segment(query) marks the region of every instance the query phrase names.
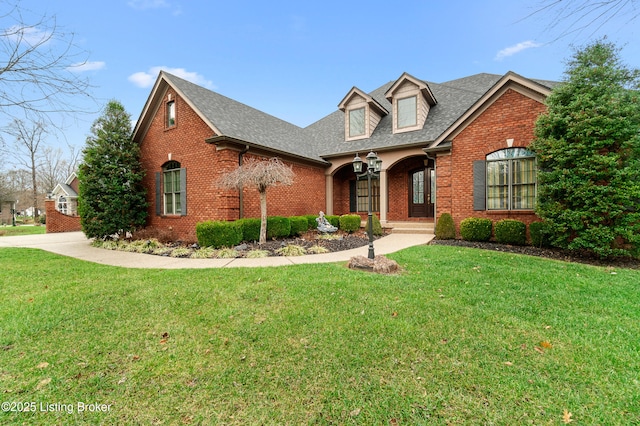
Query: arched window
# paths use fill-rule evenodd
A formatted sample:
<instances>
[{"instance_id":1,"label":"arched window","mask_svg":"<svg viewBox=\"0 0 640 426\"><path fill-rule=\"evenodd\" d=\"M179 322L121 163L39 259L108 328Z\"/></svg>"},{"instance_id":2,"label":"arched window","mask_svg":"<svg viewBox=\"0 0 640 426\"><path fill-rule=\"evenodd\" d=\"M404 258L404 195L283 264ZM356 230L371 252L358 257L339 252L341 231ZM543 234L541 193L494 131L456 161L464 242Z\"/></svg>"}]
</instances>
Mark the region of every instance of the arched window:
<instances>
[{"instance_id":1,"label":"arched window","mask_svg":"<svg viewBox=\"0 0 640 426\"><path fill-rule=\"evenodd\" d=\"M536 192L536 167L535 154L524 148L509 148L494 152L486 156L486 204L487 210L533 210L535 206Z\"/></svg>"},{"instance_id":2,"label":"arched window","mask_svg":"<svg viewBox=\"0 0 640 426\"><path fill-rule=\"evenodd\" d=\"M180 164L176 161L168 161L163 167L163 195L164 215L181 215L182 211L181 194L184 189L181 172Z\"/></svg>"},{"instance_id":3,"label":"arched window","mask_svg":"<svg viewBox=\"0 0 640 426\"><path fill-rule=\"evenodd\" d=\"M61 213L66 214L64 215L68 214L68 206L67 199L64 195L60 195L58 199L57 208L57 210Z\"/></svg>"}]
</instances>

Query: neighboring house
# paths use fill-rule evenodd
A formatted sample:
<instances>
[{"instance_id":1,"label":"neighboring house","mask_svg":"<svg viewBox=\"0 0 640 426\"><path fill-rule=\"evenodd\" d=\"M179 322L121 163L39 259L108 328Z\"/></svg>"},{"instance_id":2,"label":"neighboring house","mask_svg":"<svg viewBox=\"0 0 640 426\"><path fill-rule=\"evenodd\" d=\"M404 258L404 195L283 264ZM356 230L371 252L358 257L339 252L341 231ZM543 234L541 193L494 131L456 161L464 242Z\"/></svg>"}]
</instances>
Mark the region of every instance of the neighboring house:
<instances>
[{"instance_id":1,"label":"neighboring house","mask_svg":"<svg viewBox=\"0 0 640 426\"><path fill-rule=\"evenodd\" d=\"M55 210L65 215L72 216L77 216L78 214L77 208L78 204L78 191L79 185L76 173L74 172L66 179L64 183L58 183L51 193L49 194L49 198L55 201Z\"/></svg>"},{"instance_id":2,"label":"neighboring house","mask_svg":"<svg viewBox=\"0 0 640 426\"><path fill-rule=\"evenodd\" d=\"M536 168L534 155L525 148L532 142L535 119L545 110L544 101L555 83L529 79L510 72L504 75L479 74L443 83L425 82L406 73L368 94L354 86L338 104L338 110L305 128L301 128L165 72L161 72L137 122L133 138L140 144L149 204L148 226L172 230L183 239L195 239L195 224L205 220L233 220L243 217L259 217L259 196L253 188L246 188L242 191L223 190L215 184L221 175L238 167L248 157L279 157L293 168L296 178L292 186L268 189L268 215L296 215L323 212L327 214L367 213L367 184L353 173L352 160L357 153L363 158L372 150L383 160L380 178L373 181L373 207L383 225L391 221L433 221L443 213L451 213L457 226L465 217L517 218L528 223L535 220Z\"/></svg>"},{"instance_id":3,"label":"neighboring house","mask_svg":"<svg viewBox=\"0 0 640 426\"><path fill-rule=\"evenodd\" d=\"M45 201L46 217L46 227L47 233L70 232L81 230L80 219L78 215L78 190L79 186L77 175L73 172L64 183L58 183Z\"/></svg>"}]
</instances>

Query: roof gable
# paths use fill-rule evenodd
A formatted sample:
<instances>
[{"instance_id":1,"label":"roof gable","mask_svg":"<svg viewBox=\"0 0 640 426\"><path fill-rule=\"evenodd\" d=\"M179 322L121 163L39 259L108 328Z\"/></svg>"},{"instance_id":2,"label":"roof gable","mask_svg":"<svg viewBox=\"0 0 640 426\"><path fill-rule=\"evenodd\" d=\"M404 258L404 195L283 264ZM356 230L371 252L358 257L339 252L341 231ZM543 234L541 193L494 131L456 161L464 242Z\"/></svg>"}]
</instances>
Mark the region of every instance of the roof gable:
<instances>
[{"instance_id":1,"label":"roof gable","mask_svg":"<svg viewBox=\"0 0 640 426\"><path fill-rule=\"evenodd\" d=\"M462 114L440 135L433 142L428 149L433 149L454 137L467 127L477 117L498 99L507 89L513 89L522 94L543 103L552 90L546 85L534 80L528 79L512 72L508 72L498 80L495 84L474 102L469 109Z\"/></svg>"},{"instance_id":2,"label":"roof gable","mask_svg":"<svg viewBox=\"0 0 640 426\"><path fill-rule=\"evenodd\" d=\"M395 82L387 91L385 94L385 98L390 102L391 102L393 98L396 91L406 84L409 83L417 87L429 104L432 106L438 104L433 93L426 82L416 78L405 72Z\"/></svg>"}]
</instances>

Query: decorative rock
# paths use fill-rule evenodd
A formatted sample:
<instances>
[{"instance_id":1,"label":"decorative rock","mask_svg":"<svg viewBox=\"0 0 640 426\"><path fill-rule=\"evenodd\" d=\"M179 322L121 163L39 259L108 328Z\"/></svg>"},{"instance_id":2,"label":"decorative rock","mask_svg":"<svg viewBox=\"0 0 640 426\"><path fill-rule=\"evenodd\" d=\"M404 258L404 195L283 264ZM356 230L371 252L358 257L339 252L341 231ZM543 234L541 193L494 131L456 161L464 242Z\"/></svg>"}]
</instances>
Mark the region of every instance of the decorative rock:
<instances>
[{"instance_id":1,"label":"decorative rock","mask_svg":"<svg viewBox=\"0 0 640 426\"><path fill-rule=\"evenodd\" d=\"M244 251L248 249L248 245L243 243L235 247L235 250L240 251Z\"/></svg>"},{"instance_id":2,"label":"decorative rock","mask_svg":"<svg viewBox=\"0 0 640 426\"><path fill-rule=\"evenodd\" d=\"M397 272L400 267L396 261L388 259L382 255L377 255L373 260L363 256L356 256L351 258L347 266L351 269L360 269L370 271L376 273L389 274Z\"/></svg>"}]
</instances>

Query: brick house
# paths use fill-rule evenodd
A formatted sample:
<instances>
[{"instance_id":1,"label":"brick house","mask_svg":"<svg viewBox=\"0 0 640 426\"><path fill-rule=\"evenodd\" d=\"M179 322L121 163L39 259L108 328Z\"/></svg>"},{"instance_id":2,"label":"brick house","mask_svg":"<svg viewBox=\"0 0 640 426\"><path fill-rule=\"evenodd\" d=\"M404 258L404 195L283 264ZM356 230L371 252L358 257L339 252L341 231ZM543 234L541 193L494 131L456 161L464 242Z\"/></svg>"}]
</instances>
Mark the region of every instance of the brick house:
<instances>
[{"instance_id":1,"label":"brick house","mask_svg":"<svg viewBox=\"0 0 640 426\"><path fill-rule=\"evenodd\" d=\"M59 183L48 196L45 201L46 221L46 233L72 232L81 230L80 219L78 215L78 196L79 182L76 173L72 173L63 183Z\"/></svg>"},{"instance_id":2,"label":"brick house","mask_svg":"<svg viewBox=\"0 0 640 426\"><path fill-rule=\"evenodd\" d=\"M140 145L149 205L148 226L171 230L184 239L195 240L195 224L205 220L233 220L243 217L259 217L259 196L253 188L246 188L242 191L223 190L215 184L219 176L238 167L248 157L279 157L294 169L295 179L293 186L270 188L268 196L268 215L302 215L323 211L327 214L367 213L367 185L354 174L352 166L354 156L375 152L382 161L380 176L373 183L373 207L383 224L400 221L432 222L444 212L452 213L456 226L465 217L516 218L528 223L534 220L536 181L535 157L526 148L533 139L534 121L545 109L544 100L555 83L529 79L511 72L504 75L479 74L442 83L425 82L406 73L368 94L354 86L338 104L336 111L305 128L301 128L165 72L161 72L136 124L133 137Z\"/></svg>"}]
</instances>

